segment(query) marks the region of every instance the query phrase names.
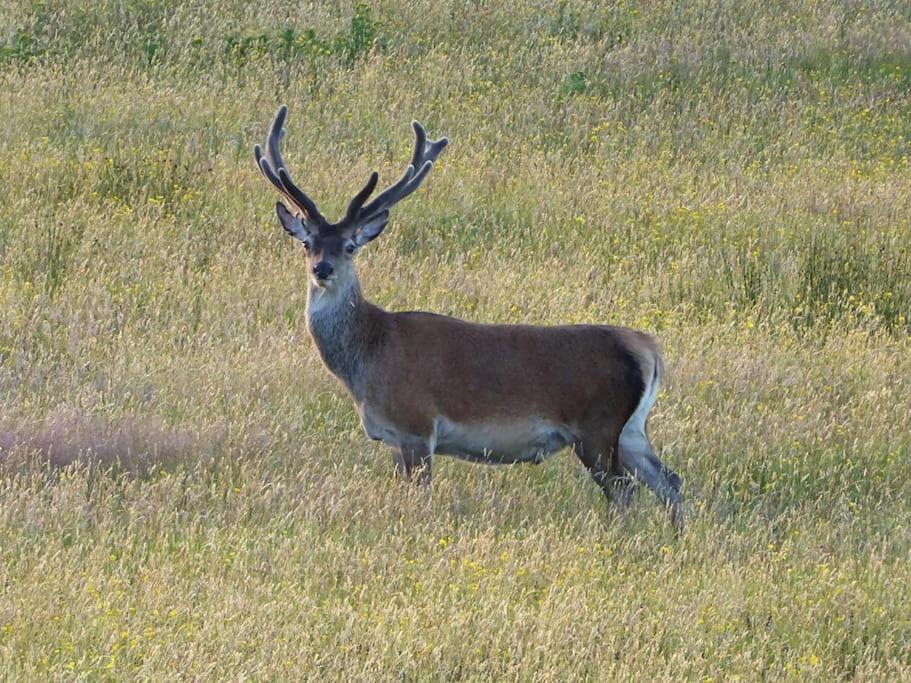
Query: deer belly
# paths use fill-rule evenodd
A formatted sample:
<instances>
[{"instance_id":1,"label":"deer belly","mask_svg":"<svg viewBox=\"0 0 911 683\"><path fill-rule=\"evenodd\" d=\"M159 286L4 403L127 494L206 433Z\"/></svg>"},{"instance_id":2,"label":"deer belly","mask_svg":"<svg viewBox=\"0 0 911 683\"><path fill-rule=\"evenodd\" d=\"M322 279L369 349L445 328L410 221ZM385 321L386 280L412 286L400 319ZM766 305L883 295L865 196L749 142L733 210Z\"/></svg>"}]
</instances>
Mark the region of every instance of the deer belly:
<instances>
[{"instance_id":1,"label":"deer belly","mask_svg":"<svg viewBox=\"0 0 911 683\"><path fill-rule=\"evenodd\" d=\"M437 418L435 435L436 439L434 452L474 461L495 464L508 464L522 462L539 462L574 442L574 436L566 427L542 420L535 420L462 424L453 422L443 418Z\"/></svg>"}]
</instances>

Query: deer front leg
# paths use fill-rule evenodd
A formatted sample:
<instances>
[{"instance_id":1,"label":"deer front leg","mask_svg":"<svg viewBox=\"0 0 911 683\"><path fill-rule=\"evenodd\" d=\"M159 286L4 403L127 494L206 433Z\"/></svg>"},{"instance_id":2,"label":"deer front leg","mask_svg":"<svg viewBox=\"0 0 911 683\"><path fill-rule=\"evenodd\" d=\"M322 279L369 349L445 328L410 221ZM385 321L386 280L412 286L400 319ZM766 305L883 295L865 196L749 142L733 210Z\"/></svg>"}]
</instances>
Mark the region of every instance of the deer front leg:
<instances>
[{"instance_id":1,"label":"deer front leg","mask_svg":"<svg viewBox=\"0 0 911 683\"><path fill-rule=\"evenodd\" d=\"M419 484L429 484L431 479L432 461L432 454L427 443L420 441L415 441L397 446L393 446L392 451L396 474L405 481L413 481Z\"/></svg>"}]
</instances>

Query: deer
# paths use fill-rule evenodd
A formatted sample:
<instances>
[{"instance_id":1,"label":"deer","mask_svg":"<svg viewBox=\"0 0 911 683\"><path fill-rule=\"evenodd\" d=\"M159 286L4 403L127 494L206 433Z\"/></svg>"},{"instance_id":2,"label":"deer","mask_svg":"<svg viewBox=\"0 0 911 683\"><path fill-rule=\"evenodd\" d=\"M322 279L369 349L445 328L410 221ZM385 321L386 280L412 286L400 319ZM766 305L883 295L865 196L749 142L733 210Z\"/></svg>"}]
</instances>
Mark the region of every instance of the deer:
<instances>
[{"instance_id":1,"label":"deer","mask_svg":"<svg viewBox=\"0 0 911 683\"><path fill-rule=\"evenodd\" d=\"M303 244L308 272L306 326L324 365L351 396L367 437L390 446L395 471L404 481L430 482L433 457L438 454L486 464L535 463L570 447L608 499L625 512L639 480L651 489L667 510L678 533L683 527L681 478L657 457L647 435L647 419L658 393L665 366L656 342L650 335L624 327L607 325L538 326L523 324L482 324L428 312L391 312L369 302L363 295L354 263L359 251L385 232L392 208L419 188L450 141L445 137L432 141L418 122L413 121L414 143L411 161L399 179L368 202L380 178L375 170L336 223L328 221L314 202L293 180L279 151L288 109L282 104L269 130L265 148L254 146L256 167L286 202L276 202L276 215L285 232Z\"/></svg>"}]
</instances>

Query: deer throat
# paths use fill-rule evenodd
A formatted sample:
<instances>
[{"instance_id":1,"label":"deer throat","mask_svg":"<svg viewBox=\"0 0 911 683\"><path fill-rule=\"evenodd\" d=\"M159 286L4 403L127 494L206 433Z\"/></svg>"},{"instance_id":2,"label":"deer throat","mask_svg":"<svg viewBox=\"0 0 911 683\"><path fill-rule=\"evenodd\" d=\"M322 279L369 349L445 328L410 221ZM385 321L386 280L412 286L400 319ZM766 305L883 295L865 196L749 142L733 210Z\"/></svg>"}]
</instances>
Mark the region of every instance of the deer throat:
<instances>
[{"instance_id":1,"label":"deer throat","mask_svg":"<svg viewBox=\"0 0 911 683\"><path fill-rule=\"evenodd\" d=\"M308 328L323 361L332 374L336 376L354 397L357 401L362 397L364 386L364 366L367 353L368 331L368 316L367 305L361 294L357 280L345 288L329 290L323 289L311 284L308 295L307 312Z\"/></svg>"}]
</instances>

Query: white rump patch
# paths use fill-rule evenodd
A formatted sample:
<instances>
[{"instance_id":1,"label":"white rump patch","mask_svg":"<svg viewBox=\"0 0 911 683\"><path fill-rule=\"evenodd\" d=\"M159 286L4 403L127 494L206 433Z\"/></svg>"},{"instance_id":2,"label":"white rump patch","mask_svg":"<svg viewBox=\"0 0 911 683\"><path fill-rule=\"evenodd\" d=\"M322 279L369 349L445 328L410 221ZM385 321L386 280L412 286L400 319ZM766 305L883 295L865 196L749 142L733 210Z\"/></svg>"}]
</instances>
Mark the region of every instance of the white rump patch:
<instances>
[{"instance_id":1,"label":"white rump patch","mask_svg":"<svg viewBox=\"0 0 911 683\"><path fill-rule=\"evenodd\" d=\"M622 429L619 440L619 445L621 452L621 460L624 451L631 454L651 453L652 449L646 435L646 421L649 413L656 399L660 385L659 377L654 374L648 382L638 405L636 409Z\"/></svg>"}]
</instances>

